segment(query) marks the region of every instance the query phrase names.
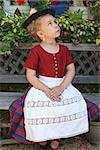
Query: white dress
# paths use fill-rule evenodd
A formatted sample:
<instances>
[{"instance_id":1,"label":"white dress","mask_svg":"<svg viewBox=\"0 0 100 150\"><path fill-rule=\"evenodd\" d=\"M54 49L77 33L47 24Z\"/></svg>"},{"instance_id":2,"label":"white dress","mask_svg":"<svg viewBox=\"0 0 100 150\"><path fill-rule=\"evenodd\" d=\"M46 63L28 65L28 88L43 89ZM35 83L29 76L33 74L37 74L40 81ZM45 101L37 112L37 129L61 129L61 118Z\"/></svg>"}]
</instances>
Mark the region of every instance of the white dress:
<instances>
[{"instance_id":1,"label":"white dress","mask_svg":"<svg viewBox=\"0 0 100 150\"><path fill-rule=\"evenodd\" d=\"M37 142L55 139L72 137L86 132L88 131L88 119L86 103L80 92L71 84L62 92L61 97L61 101L51 101L45 94L45 93L40 90L36 89L33 87L30 89L27 95L25 101L24 110L24 114L25 122L24 120L25 125L26 135L26 139L30 140L31 141ZM57 86L61 83L64 78L56 78L41 76L39 76L39 80L49 87L51 88Z\"/></svg>"}]
</instances>

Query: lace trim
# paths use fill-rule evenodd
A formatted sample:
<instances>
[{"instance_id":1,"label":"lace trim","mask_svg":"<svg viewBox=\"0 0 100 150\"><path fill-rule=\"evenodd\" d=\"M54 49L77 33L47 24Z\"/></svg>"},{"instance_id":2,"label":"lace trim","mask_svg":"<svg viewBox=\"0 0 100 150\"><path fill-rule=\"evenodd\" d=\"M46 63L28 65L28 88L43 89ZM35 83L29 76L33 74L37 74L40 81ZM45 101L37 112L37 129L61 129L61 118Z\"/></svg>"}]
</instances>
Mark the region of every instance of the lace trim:
<instances>
[{"instance_id":1,"label":"lace trim","mask_svg":"<svg viewBox=\"0 0 100 150\"><path fill-rule=\"evenodd\" d=\"M82 100L82 97L81 96L77 97L78 96L71 98L63 100L63 101L54 102L48 101L29 101L26 106L27 107L49 107L62 106L71 104Z\"/></svg>"},{"instance_id":2,"label":"lace trim","mask_svg":"<svg viewBox=\"0 0 100 150\"><path fill-rule=\"evenodd\" d=\"M31 125L37 125L50 124L59 123L66 122L79 119L84 117L87 116L87 111L86 110L84 111L70 115L58 117L54 117L50 118L51 117L46 118L42 118L32 119L34 118L30 119L26 119L26 124Z\"/></svg>"}]
</instances>

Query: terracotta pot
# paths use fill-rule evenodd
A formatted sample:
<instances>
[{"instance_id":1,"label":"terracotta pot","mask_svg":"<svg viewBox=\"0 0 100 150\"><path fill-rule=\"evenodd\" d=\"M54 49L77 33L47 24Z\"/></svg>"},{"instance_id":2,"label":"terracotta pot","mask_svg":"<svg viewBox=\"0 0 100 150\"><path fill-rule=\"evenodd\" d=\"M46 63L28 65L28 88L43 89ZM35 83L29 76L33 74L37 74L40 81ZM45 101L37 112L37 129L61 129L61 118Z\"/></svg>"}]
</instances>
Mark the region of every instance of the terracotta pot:
<instances>
[{"instance_id":1,"label":"terracotta pot","mask_svg":"<svg viewBox=\"0 0 100 150\"><path fill-rule=\"evenodd\" d=\"M90 130L86 135L87 140L92 144L96 145L100 145L100 122L92 122L90 125Z\"/></svg>"}]
</instances>

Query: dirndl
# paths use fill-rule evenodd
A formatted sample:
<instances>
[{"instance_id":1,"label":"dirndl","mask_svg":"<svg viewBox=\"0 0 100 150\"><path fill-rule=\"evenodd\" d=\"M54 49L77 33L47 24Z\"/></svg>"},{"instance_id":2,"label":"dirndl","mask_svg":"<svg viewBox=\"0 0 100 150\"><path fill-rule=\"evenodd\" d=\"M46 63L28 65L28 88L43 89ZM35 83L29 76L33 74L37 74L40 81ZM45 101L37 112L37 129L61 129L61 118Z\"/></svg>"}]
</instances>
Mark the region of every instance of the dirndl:
<instances>
[{"instance_id":1,"label":"dirndl","mask_svg":"<svg viewBox=\"0 0 100 150\"><path fill-rule=\"evenodd\" d=\"M25 99L24 108L24 120L26 135L26 139L30 141L38 142L50 140L55 139L72 137L80 134L88 132L88 121L87 106L85 101L83 97L79 91L71 84L69 84L66 88L61 95L61 100L59 101L53 101L42 91L33 87L29 90ZM39 80L44 84L50 88L52 88L60 85L64 78L55 78L51 77L39 76Z\"/></svg>"}]
</instances>

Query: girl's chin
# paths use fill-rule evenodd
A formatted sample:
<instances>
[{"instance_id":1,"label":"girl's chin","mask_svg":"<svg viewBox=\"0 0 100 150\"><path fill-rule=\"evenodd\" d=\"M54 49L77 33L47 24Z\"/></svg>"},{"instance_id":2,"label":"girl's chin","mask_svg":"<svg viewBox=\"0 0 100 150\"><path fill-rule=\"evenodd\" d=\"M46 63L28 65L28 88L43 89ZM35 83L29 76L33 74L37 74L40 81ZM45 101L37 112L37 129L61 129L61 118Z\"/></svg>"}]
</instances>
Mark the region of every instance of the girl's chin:
<instances>
[{"instance_id":1,"label":"girl's chin","mask_svg":"<svg viewBox=\"0 0 100 150\"><path fill-rule=\"evenodd\" d=\"M59 34L54 38L59 38L60 34Z\"/></svg>"}]
</instances>

